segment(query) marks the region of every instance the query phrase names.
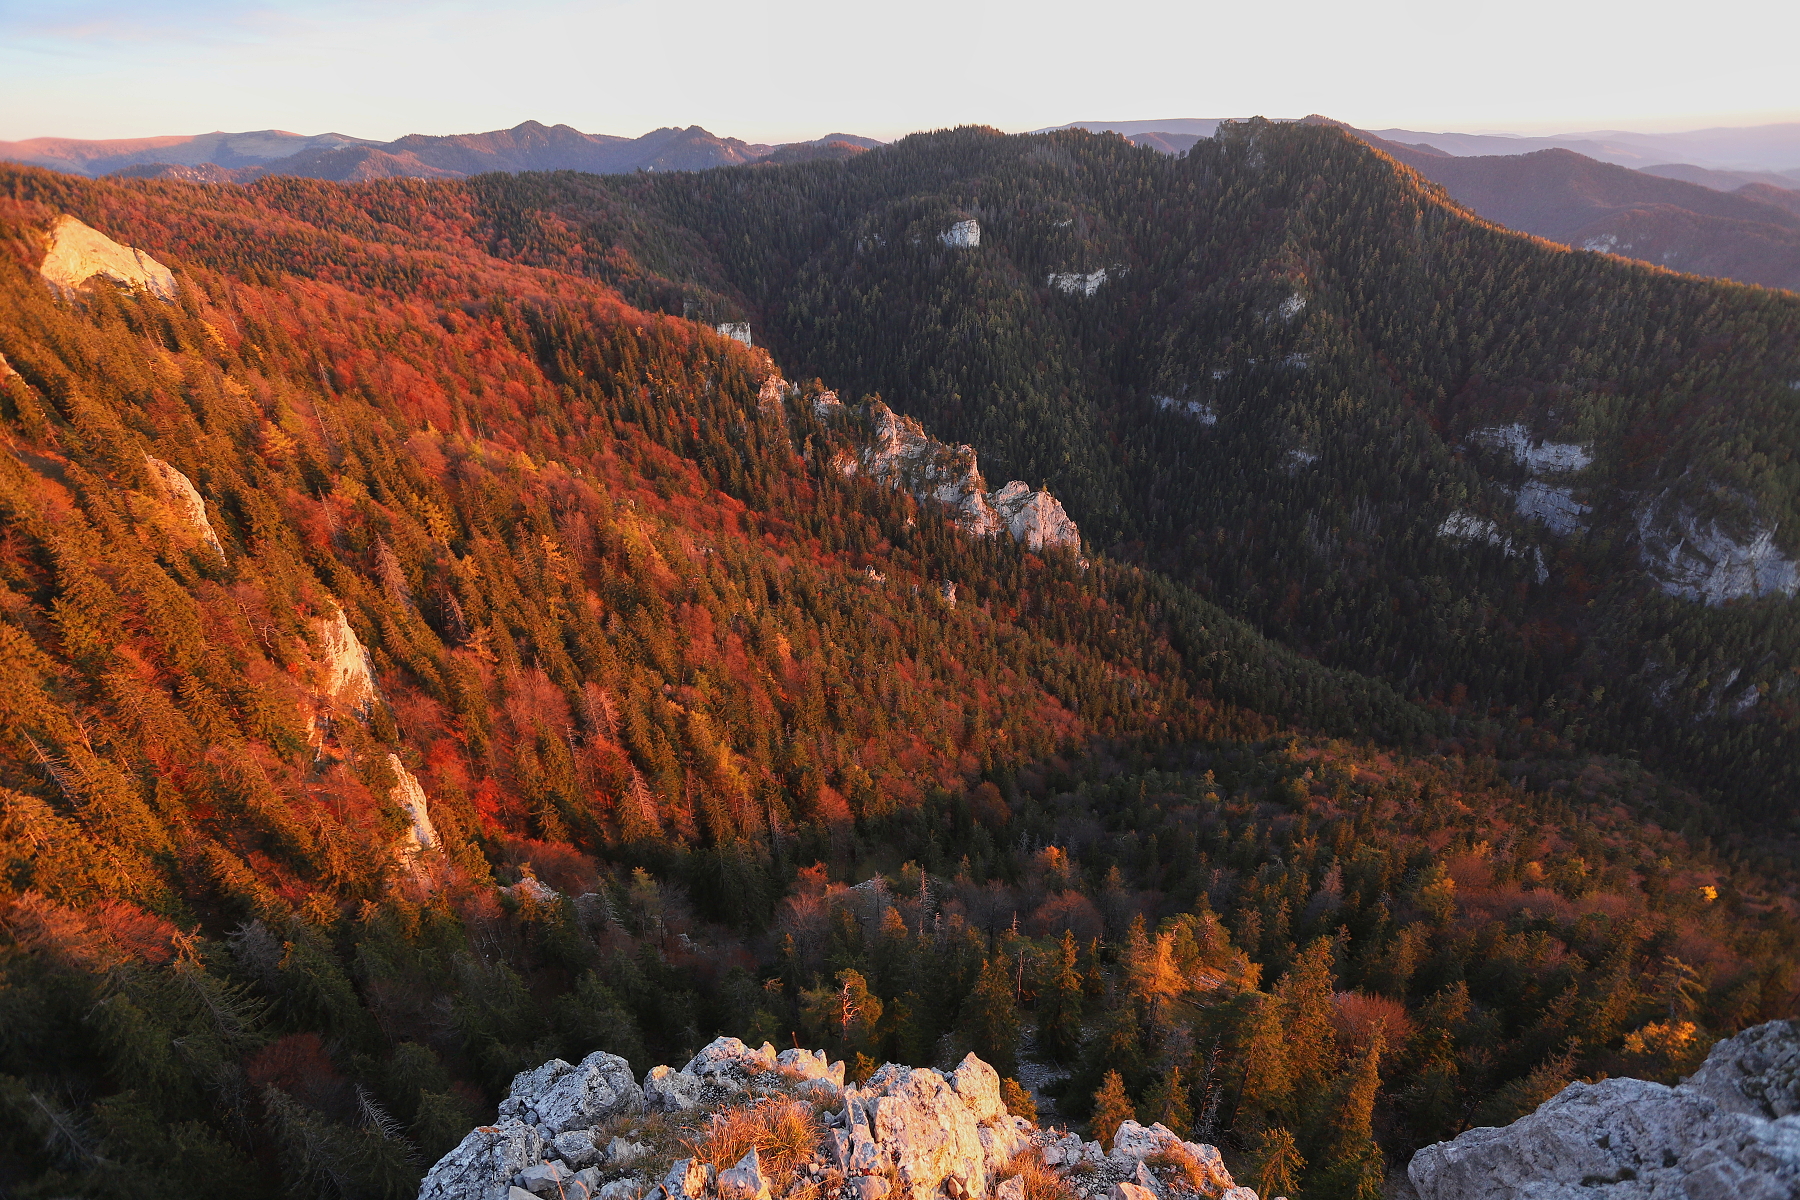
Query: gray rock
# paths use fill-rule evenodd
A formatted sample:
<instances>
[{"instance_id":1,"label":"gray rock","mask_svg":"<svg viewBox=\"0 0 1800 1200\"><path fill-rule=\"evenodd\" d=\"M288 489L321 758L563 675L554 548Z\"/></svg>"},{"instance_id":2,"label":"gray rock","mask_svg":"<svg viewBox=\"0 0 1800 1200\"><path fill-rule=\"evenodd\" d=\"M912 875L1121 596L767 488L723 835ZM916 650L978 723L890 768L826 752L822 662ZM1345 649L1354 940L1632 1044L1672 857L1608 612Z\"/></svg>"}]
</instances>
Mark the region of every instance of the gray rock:
<instances>
[{"instance_id":1,"label":"gray rock","mask_svg":"<svg viewBox=\"0 0 1800 1200\"><path fill-rule=\"evenodd\" d=\"M1800 1113L1800 1021L1772 1021L1717 1043L1702 1066L1684 1085L1712 1098L1723 1110L1772 1120Z\"/></svg>"},{"instance_id":2,"label":"gray rock","mask_svg":"<svg viewBox=\"0 0 1800 1200\"><path fill-rule=\"evenodd\" d=\"M1108 1193L1108 1200L1157 1200L1155 1193L1137 1184L1129 1182L1118 1182L1113 1184Z\"/></svg>"},{"instance_id":3,"label":"gray rock","mask_svg":"<svg viewBox=\"0 0 1800 1200\"><path fill-rule=\"evenodd\" d=\"M650 1152L650 1146L640 1142L628 1142L623 1137L615 1136L609 1142L603 1152L605 1160L611 1166L628 1166L638 1161Z\"/></svg>"},{"instance_id":4,"label":"gray rock","mask_svg":"<svg viewBox=\"0 0 1800 1200\"><path fill-rule=\"evenodd\" d=\"M994 1200L1025 1200L1026 1195L1024 1181L1021 1177L1015 1176L1001 1182L994 1190Z\"/></svg>"},{"instance_id":5,"label":"gray rock","mask_svg":"<svg viewBox=\"0 0 1800 1200\"><path fill-rule=\"evenodd\" d=\"M732 1167L719 1173L717 1184L718 1200L770 1200L770 1186L761 1171L758 1151L753 1146L749 1152Z\"/></svg>"},{"instance_id":6,"label":"gray rock","mask_svg":"<svg viewBox=\"0 0 1800 1200\"><path fill-rule=\"evenodd\" d=\"M699 1076L683 1071L677 1071L665 1065L653 1067L646 1075L642 1086L646 1107L651 1111L677 1112L690 1111L700 1106L703 1081Z\"/></svg>"},{"instance_id":7,"label":"gray rock","mask_svg":"<svg viewBox=\"0 0 1800 1200\"><path fill-rule=\"evenodd\" d=\"M575 1172L565 1183L563 1193L563 1200L593 1200L601 1190L600 1173L596 1166L589 1166Z\"/></svg>"},{"instance_id":8,"label":"gray rock","mask_svg":"<svg viewBox=\"0 0 1800 1200\"><path fill-rule=\"evenodd\" d=\"M599 1189L595 1200L632 1200L639 1195L643 1187L643 1181L640 1177L630 1176L607 1183Z\"/></svg>"},{"instance_id":9,"label":"gray rock","mask_svg":"<svg viewBox=\"0 0 1800 1200\"><path fill-rule=\"evenodd\" d=\"M884 1200L892 1192L892 1186L885 1177L876 1175L855 1176L847 1181L847 1185L854 1194L856 1200Z\"/></svg>"},{"instance_id":10,"label":"gray rock","mask_svg":"<svg viewBox=\"0 0 1800 1200\"><path fill-rule=\"evenodd\" d=\"M552 1151L572 1168L579 1170L590 1166L599 1160L600 1152L594 1142L590 1131L586 1129L565 1131L552 1138Z\"/></svg>"},{"instance_id":11,"label":"gray rock","mask_svg":"<svg viewBox=\"0 0 1800 1200\"><path fill-rule=\"evenodd\" d=\"M1163 1194L1164 1190L1162 1185L1151 1172L1145 1163L1140 1161L1137 1166L1136 1171L1131 1181L1160 1198Z\"/></svg>"},{"instance_id":12,"label":"gray rock","mask_svg":"<svg viewBox=\"0 0 1800 1200\"><path fill-rule=\"evenodd\" d=\"M1605 1200L1791 1200L1800 1195L1800 1116L1792 1113L1800 1055L1800 1032L1792 1022L1774 1022L1719 1043L1689 1083L1676 1087L1620 1077L1596 1084L1574 1083L1533 1113L1504 1128L1479 1128L1417 1152L1407 1173L1422 1200L1593 1200L1605 1186Z\"/></svg>"},{"instance_id":13,"label":"gray rock","mask_svg":"<svg viewBox=\"0 0 1800 1200\"><path fill-rule=\"evenodd\" d=\"M689 1158L676 1161L670 1168L660 1185L666 1197L672 1200L694 1200L707 1194L711 1181L711 1168L698 1160Z\"/></svg>"},{"instance_id":14,"label":"gray rock","mask_svg":"<svg viewBox=\"0 0 1800 1200\"><path fill-rule=\"evenodd\" d=\"M1219 1200L1259 1200L1257 1193L1251 1188L1239 1185L1234 1185L1221 1193ZM1287 1197L1279 1197L1275 1200L1287 1200Z\"/></svg>"},{"instance_id":15,"label":"gray rock","mask_svg":"<svg viewBox=\"0 0 1800 1200\"><path fill-rule=\"evenodd\" d=\"M565 1185L575 1174L561 1159L527 1166L519 1173L518 1184L535 1195L561 1195Z\"/></svg>"},{"instance_id":16,"label":"gray rock","mask_svg":"<svg viewBox=\"0 0 1800 1200\"><path fill-rule=\"evenodd\" d=\"M495 1125L477 1127L431 1168L421 1185L419 1200L507 1200L511 1180L524 1169L542 1161L544 1142L535 1129L513 1118Z\"/></svg>"},{"instance_id":17,"label":"gray rock","mask_svg":"<svg viewBox=\"0 0 1800 1200\"><path fill-rule=\"evenodd\" d=\"M524 1109L528 1120L533 1112L551 1137L567 1131L587 1129L617 1113L642 1111L645 1097L625 1059L605 1052L595 1052L573 1066L558 1058L515 1077L509 1092L509 1103Z\"/></svg>"},{"instance_id":18,"label":"gray rock","mask_svg":"<svg viewBox=\"0 0 1800 1200\"><path fill-rule=\"evenodd\" d=\"M526 1190L517 1186L509 1186L506 1193L506 1200L537 1200L533 1194Z\"/></svg>"}]
</instances>

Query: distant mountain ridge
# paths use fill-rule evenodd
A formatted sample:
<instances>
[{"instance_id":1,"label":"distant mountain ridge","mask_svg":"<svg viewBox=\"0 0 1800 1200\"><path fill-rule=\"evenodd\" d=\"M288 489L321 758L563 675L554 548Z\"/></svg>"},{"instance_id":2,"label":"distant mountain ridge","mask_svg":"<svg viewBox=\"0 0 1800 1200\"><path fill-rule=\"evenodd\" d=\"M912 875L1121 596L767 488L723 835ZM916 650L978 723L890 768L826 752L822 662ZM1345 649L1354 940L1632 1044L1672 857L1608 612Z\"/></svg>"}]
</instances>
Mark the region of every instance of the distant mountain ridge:
<instances>
[{"instance_id":1,"label":"distant mountain ridge","mask_svg":"<svg viewBox=\"0 0 1800 1200\"><path fill-rule=\"evenodd\" d=\"M246 182L271 174L343 181L404 177L455 178L495 171L577 170L603 174L650 170L696 170L758 162L776 156L775 161L847 156L881 144L874 139L836 132L813 142L769 145L716 136L699 126L657 129L637 138L580 132L570 126L527 121L513 128L483 133L439 136L414 134L387 143L332 133L310 136L275 130L100 141L50 138L0 143L0 158L92 177L110 174L207 182Z\"/></svg>"}]
</instances>

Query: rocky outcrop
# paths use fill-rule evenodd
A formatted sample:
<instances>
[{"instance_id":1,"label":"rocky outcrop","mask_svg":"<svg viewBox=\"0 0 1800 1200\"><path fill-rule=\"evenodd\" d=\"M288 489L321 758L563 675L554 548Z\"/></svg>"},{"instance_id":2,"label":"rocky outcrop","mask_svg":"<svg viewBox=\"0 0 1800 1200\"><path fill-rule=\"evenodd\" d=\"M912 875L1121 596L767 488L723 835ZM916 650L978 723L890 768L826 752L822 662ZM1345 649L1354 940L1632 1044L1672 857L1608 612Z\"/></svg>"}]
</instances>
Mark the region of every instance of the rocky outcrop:
<instances>
[{"instance_id":1,"label":"rocky outcrop","mask_svg":"<svg viewBox=\"0 0 1800 1200\"><path fill-rule=\"evenodd\" d=\"M1776 546L1773 526L1758 526L1736 537L1686 508L1652 504L1641 511L1637 521L1640 555L1648 572L1666 594L1715 605L1729 600L1777 595L1791 597L1800 591L1800 566Z\"/></svg>"},{"instance_id":2,"label":"rocky outcrop","mask_svg":"<svg viewBox=\"0 0 1800 1200\"><path fill-rule=\"evenodd\" d=\"M389 753L388 760L397 782L390 793L390 799L407 814L410 824L403 834L400 849L402 857L409 859L423 851L436 849L438 845L437 835L430 817L427 797L422 786L397 755Z\"/></svg>"},{"instance_id":3,"label":"rocky outcrop","mask_svg":"<svg viewBox=\"0 0 1800 1200\"><path fill-rule=\"evenodd\" d=\"M900 416L878 400L868 406L873 435L858 459L840 462L839 469L850 475L861 471L877 481L906 491L920 499L937 502L951 509L960 528L973 536L992 536L1004 530L1034 550L1059 547L1079 550L1080 532L1055 498L1016 480L989 494L973 448L967 445L950 446L927 435L917 420Z\"/></svg>"},{"instance_id":4,"label":"rocky outcrop","mask_svg":"<svg viewBox=\"0 0 1800 1200\"><path fill-rule=\"evenodd\" d=\"M204 500L190 479L183 473L163 460L146 455L146 463L156 484L165 509L185 537L204 543L222 560L225 556L224 549L207 515Z\"/></svg>"},{"instance_id":5,"label":"rocky outcrop","mask_svg":"<svg viewBox=\"0 0 1800 1200\"><path fill-rule=\"evenodd\" d=\"M1067 294L1076 294L1086 297L1092 297L1107 280L1108 272L1106 268L1101 268L1089 273L1051 273L1047 279L1047 285Z\"/></svg>"},{"instance_id":6,"label":"rocky outcrop","mask_svg":"<svg viewBox=\"0 0 1800 1200\"><path fill-rule=\"evenodd\" d=\"M989 503L1007 530L1016 539L1035 552L1047 546L1079 547L1079 531L1058 502L1046 492L1033 490L1021 481L1013 481L988 496Z\"/></svg>"},{"instance_id":7,"label":"rocky outcrop","mask_svg":"<svg viewBox=\"0 0 1800 1200\"><path fill-rule=\"evenodd\" d=\"M517 1074L498 1112L502 1120L518 1118L536 1127L548 1141L566 1132L587 1130L616 1113L642 1111L645 1097L626 1060L605 1052L594 1052L575 1066L556 1058L531 1071Z\"/></svg>"},{"instance_id":8,"label":"rocky outcrop","mask_svg":"<svg viewBox=\"0 0 1800 1200\"><path fill-rule=\"evenodd\" d=\"M753 346L751 327L748 322L725 322L715 326L716 332L728 338L738 341L746 346Z\"/></svg>"},{"instance_id":9,"label":"rocky outcrop","mask_svg":"<svg viewBox=\"0 0 1800 1200\"><path fill-rule=\"evenodd\" d=\"M58 218L50 233L50 243L39 272L61 295L72 295L91 278L102 277L126 288L141 289L168 301L176 297L176 283L170 269L136 248L119 244L70 215L64 214Z\"/></svg>"},{"instance_id":10,"label":"rocky outcrop","mask_svg":"<svg viewBox=\"0 0 1800 1200\"><path fill-rule=\"evenodd\" d=\"M960 249L969 249L979 247L981 239L981 228L977 220L967 219L955 223L948 229L939 234L939 240L945 247Z\"/></svg>"},{"instance_id":11,"label":"rocky outcrop","mask_svg":"<svg viewBox=\"0 0 1800 1200\"><path fill-rule=\"evenodd\" d=\"M369 656L341 608L335 608L332 615L318 618L315 623L320 652L319 693L339 709L365 713L378 695Z\"/></svg>"},{"instance_id":12,"label":"rocky outcrop","mask_svg":"<svg viewBox=\"0 0 1800 1200\"><path fill-rule=\"evenodd\" d=\"M1793 1200L1800 1186L1800 1023L1778 1020L1718 1043L1700 1070L1676 1088L1628 1077L1572 1084L1533 1113L1503 1128L1479 1128L1417 1152L1407 1172L1422 1200L1732 1200Z\"/></svg>"},{"instance_id":13,"label":"rocky outcrop","mask_svg":"<svg viewBox=\"0 0 1800 1200\"><path fill-rule=\"evenodd\" d=\"M509 1188L536 1196L609 1200L775 1200L775 1182L754 1148L716 1173L700 1156L649 1162L650 1147L598 1132L612 1118L646 1109L684 1117L680 1129L705 1128L695 1118L709 1111L785 1095L827 1107L822 1137L787 1195L832 1200L1025 1200L1025 1180L1010 1169L1017 1155L1038 1146L1043 1161L1086 1200L1158 1200L1182 1191L1237 1200L1258 1200L1251 1189L1236 1187L1215 1148L1182 1141L1162 1125L1122 1124L1110 1154L1075 1135L1040 1129L1006 1110L995 1069L971 1053L951 1072L886 1063L861 1086L845 1085L842 1062L828 1063L823 1052L750 1047L735 1038L718 1038L680 1069L653 1067L639 1088L621 1059L597 1052L575 1067L559 1059L516 1077L495 1124L478 1127L429 1171L420 1200L523 1200ZM1168 1162L1183 1159L1180 1185Z\"/></svg>"}]
</instances>

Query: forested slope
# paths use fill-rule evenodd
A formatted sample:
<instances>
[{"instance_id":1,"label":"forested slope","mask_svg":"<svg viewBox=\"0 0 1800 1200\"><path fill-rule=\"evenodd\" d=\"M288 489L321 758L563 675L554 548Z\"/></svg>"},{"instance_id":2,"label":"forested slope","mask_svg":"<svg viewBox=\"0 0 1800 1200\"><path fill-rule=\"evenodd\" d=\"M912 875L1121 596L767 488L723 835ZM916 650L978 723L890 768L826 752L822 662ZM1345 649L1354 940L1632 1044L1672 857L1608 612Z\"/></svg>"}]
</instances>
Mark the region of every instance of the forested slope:
<instances>
[{"instance_id":1,"label":"forested slope","mask_svg":"<svg viewBox=\"0 0 1800 1200\"><path fill-rule=\"evenodd\" d=\"M821 419L817 383L783 385L771 360L690 321L631 306L659 284L616 254L607 267L538 209L505 232L490 183L266 181L251 188L81 181L26 169L0 172L0 640L0 1187L19 1196L402 1196L522 1066L607 1047L645 1068L725 1032L923 1062L960 1044L1007 1065L1029 1027L1041 1055L1067 1062L1066 1113L1080 1118L1115 1068L1115 1095L1319 1196L1367 1194L1388 1160L1471 1121L1522 1110L1573 1073L1679 1070L1716 1033L1792 1009L1797 939L1787 881L1688 790L1515 720L1461 718L1271 643L1169 577L1108 555L1033 555L1010 541L966 538L939 510L831 467L861 434L858 417ZM174 268L175 300L94 282L60 295L40 275L47 234L66 213ZM644 218L641 244L694 263L692 240Z\"/></svg>"},{"instance_id":2,"label":"forested slope","mask_svg":"<svg viewBox=\"0 0 1800 1200\"><path fill-rule=\"evenodd\" d=\"M849 163L650 178L486 177L473 183L498 254L608 278L641 304L716 318L745 318L793 367L884 398L980 451L1002 473L1050 485L1089 536L1115 556L1158 566L1303 653L1381 677L1409 698L1471 714L1503 709L1601 748L1641 754L1751 816L1792 820L1800 650L1792 600L1800 581L1800 300L1785 293L1694 279L1513 234L1474 218L1413 172L1328 125L1231 124L1178 159L1078 131L1015 138L976 128L914 137ZM979 221L979 246L951 247L940 236L959 220Z\"/></svg>"}]
</instances>

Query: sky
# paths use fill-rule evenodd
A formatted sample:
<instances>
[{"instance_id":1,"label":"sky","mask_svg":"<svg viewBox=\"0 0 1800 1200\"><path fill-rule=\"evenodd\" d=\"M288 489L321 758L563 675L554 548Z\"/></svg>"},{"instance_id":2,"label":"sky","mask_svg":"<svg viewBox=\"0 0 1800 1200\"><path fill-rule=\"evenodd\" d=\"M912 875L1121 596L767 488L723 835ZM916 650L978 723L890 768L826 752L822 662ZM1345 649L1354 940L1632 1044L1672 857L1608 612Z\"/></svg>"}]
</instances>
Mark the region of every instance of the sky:
<instances>
[{"instance_id":1,"label":"sky","mask_svg":"<svg viewBox=\"0 0 1800 1200\"><path fill-rule=\"evenodd\" d=\"M1800 7L1789 0L1617 1L1288 0L1265 3L931 0L882 5L843 0L515 0L502 4L446 0L0 0L0 139L125 137L274 128L380 139L503 129L528 119L630 137L661 126L699 124L718 134L774 143L841 131L888 139L916 130L979 122L1014 132L1075 121L1322 113L1364 128L1542 133L1600 129L1655 131L1800 120L1791 49L1800 33Z\"/></svg>"}]
</instances>

